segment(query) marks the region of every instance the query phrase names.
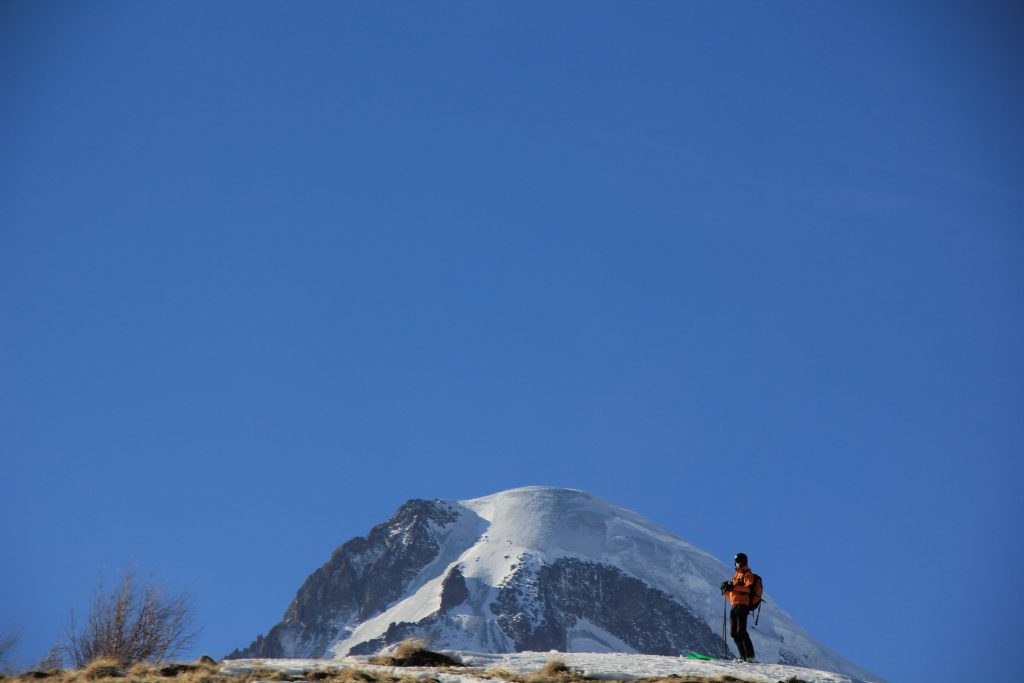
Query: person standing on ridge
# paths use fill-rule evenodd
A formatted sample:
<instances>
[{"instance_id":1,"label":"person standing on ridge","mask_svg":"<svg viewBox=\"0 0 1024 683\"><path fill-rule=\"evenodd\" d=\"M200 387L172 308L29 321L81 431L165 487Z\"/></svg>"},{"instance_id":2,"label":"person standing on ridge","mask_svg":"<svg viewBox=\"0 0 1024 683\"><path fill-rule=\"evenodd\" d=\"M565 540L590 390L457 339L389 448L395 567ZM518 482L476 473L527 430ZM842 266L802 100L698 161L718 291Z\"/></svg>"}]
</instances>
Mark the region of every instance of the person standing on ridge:
<instances>
[{"instance_id":1,"label":"person standing on ridge","mask_svg":"<svg viewBox=\"0 0 1024 683\"><path fill-rule=\"evenodd\" d=\"M723 582L721 586L721 592L730 600L732 607L730 613L730 634L739 651L740 659L745 662L756 662L754 649L749 635L747 631L747 618L751 610L755 580L755 576L748 566L748 557L743 553L738 553L734 559L736 572L731 580Z\"/></svg>"}]
</instances>

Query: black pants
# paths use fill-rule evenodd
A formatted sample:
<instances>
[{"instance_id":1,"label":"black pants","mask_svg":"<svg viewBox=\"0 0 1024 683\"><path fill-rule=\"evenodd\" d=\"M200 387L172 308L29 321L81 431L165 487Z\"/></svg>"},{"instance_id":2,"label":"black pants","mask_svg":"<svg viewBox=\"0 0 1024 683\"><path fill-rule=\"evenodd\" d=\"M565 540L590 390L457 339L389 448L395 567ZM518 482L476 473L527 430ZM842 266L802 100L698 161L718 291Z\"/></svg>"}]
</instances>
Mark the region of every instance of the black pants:
<instances>
[{"instance_id":1,"label":"black pants","mask_svg":"<svg viewBox=\"0 0 1024 683\"><path fill-rule=\"evenodd\" d=\"M747 631L747 619L750 609L748 605L736 605L732 607L730 614L730 634L736 645L741 658L746 659L750 659L755 657L754 649L751 640Z\"/></svg>"}]
</instances>

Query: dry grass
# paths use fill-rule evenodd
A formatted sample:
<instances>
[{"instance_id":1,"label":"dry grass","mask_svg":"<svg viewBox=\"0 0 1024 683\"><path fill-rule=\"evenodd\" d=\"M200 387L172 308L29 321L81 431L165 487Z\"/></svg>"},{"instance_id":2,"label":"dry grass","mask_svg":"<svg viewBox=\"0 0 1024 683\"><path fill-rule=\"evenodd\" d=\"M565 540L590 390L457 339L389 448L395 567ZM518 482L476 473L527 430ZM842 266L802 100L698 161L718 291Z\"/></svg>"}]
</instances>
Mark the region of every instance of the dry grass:
<instances>
[{"instance_id":1,"label":"dry grass","mask_svg":"<svg viewBox=\"0 0 1024 683\"><path fill-rule=\"evenodd\" d=\"M123 678L127 676L127 673L121 669L121 664L117 659L111 658L100 658L90 663L81 671L81 675L84 679L92 681L114 678Z\"/></svg>"},{"instance_id":2,"label":"dry grass","mask_svg":"<svg viewBox=\"0 0 1024 683\"><path fill-rule=\"evenodd\" d=\"M119 683L178 683L243 683L242 677L218 675L218 665L209 658L188 664L180 663L161 665L138 663L125 670L116 659L103 658L95 661L82 669L74 670L31 671L7 678L6 683L21 683L44 680L48 683L82 683L112 681Z\"/></svg>"},{"instance_id":3,"label":"dry grass","mask_svg":"<svg viewBox=\"0 0 1024 683\"><path fill-rule=\"evenodd\" d=\"M498 670L490 670L477 674L473 674L482 678L489 679L499 679L513 683L523 683L525 680L525 676L507 671L507 670L500 669Z\"/></svg>"},{"instance_id":4,"label":"dry grass","mask_svg":"<svg viewBox=\"0 0 1024 683\"><path fill-rule=\"evenodd\" d=\"M166 666L136 665L128 671L119 670L105 662L101 665L92 665L82 670L45 672L28 672L15 676L6 676L3 683L40 683L40 673L45 673L45 683L254 683L258 681L305 681L321 683L415 683L416 678L357 670L351 668L308 672L302 675L295 675L276 669L255 669L242 674L223 674L218 672L218 667L204 664L170 665Z\"/></svg>"},{"instance_id":5,"label":"dry grass","mask_svg":"<svg viewBox=\"0 0 1024 683\"><path fill-rule=\"evenodd\" d=\"M525 679L525 683L570 683L574 681L580 681L587 680L580 671L572 670L561 659L551 659L547 663L541 670L527 675Z\"/></svg>"},{"instance_id":6,"label":"dry grass","mask_svg":"<svg viewBox=\"0 0 1024 683\"><path fill-rule=\"evenodd\" d=\"M27 672L14 676L0 676L3 683L256 683L260 681L316 683L437 683L437 679L432 677L420 678L381 671L352 668L331 668L308 671L301 675L288 673L277 669L259 668L240 674L220 674L218 663L206 658L195 662L160 665L138 664L125 671L113 660L99 660L82 669L69 671ZM572 669L562 660L552 659L541 670L527 674L517 674L502 670L471 670L474 677L513 683L594 683L580 671ZM654 677L630 682L635 683L751 683L749 679L725 675L709 676L674 675L667 677ZM438 655L425 649L422 641L395 649L395 657L385 658L388 666L403 666L391 662L415 660L425 654ZM403 664L407 666L423 666L435 669L438 673L447 672L449 665ZM451 672L466 675L465 667ZM805 683L797 679L790 679L787 683Z\"/></svg>"},{"instance_id":7,"label":"dry grass","mask_svg":"<svg viewBox=\"0 0 1024 683\"><path fill-rule=\"evenodd\" d=\"M426 641L418 638L404 640L396 646L393 655L383 655L371 658L367 661L371 664L386 666L407 667L462 667L461 663L450 657L441 653L431 651L426 648Z\"/></svg>"},{"instance_id":8,"label":"dry grass","mask_svg":"<svg viewBox=\"0 0 1024 683\"><path fill-rule=\"evenodd\" d=\"M399 643L396 647L395 652L395 656L401 658L408 658L427 650L427 643L425 639L419 638L410 638Z\"/></svg>"},{"instance_id":9,"label":"dry grass","mask_svg":"<svg viewBox=\"0 0 1024 683\"><path fill-rule=\"evenodd\" d=\"M374 674L364 671L352 668L347 668L339 673L336 679L331 679L331 683L375 683L378 679Z\"/></svg>"},{"instance_id":10,"label":"dry grass","mask_svg":"<svg viewBox=\"0 0 1024 683\"><path fill-rule=\"evenodd\" d=\"M584 676L581 671L570 669L561 659L551 659L541 670L527 674L514 673L502 669L474 672L474 676L487 679L496 679L512 683L582 683L594 680Z\"/></svg>"}]
</instances>

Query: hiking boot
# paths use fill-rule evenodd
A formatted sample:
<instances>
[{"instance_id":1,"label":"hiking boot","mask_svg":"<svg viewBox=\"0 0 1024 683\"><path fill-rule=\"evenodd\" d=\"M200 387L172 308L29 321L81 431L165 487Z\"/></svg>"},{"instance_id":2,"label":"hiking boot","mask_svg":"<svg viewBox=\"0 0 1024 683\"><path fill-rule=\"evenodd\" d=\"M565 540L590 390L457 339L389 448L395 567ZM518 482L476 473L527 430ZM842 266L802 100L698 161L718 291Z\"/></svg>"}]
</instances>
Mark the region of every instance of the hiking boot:
<instances>
[{"instance_id":1,"label":"hiking boot","mask_svg":"<svg viewBox=\"0 0 1024 683\"><path fill-rule=\"evenodd\" d=\"M745 658L741 661L743 661L746 663L758 663L758 660L753 656L750 657Z\"/></svg>"}]
</instances>

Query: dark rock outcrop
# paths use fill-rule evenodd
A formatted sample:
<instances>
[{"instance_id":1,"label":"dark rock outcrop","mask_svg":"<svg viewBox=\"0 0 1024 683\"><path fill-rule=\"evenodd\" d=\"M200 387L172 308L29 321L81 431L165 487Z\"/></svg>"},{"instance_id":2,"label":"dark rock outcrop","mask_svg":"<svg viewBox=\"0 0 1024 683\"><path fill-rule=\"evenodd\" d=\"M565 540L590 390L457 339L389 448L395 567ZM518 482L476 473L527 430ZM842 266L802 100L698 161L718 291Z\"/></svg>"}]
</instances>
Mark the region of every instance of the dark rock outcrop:
<instances>
[{"instance_id":1,"label":"dark rock outcrop","mask_svg":"<svg viewBox=\"0 0 1024 683\"><path fill-rule=\"evenodd\" d=\"M503 584L492 609L503 631L512 638L518 651L566 650L569 630L580 620L586 620L640 652L649 654L676 655L689 649L725 656L725 642L687 607L673 600L671 596L609 565L564 558L535 569L523 566Z\"/></svg>"},{"instance_id":2,"label":"dark rock outcrop","mask_svg":"<svg viewBox=\"0 0 1024 683\"><path fill-rule=\"evenodd\" d=\"M469 591L467 587L464 575L460 566L454 566L442 582L442 588L440 610L442 612L446 612L463 603L469 598Z\"/></svg>"}]
</instances>

